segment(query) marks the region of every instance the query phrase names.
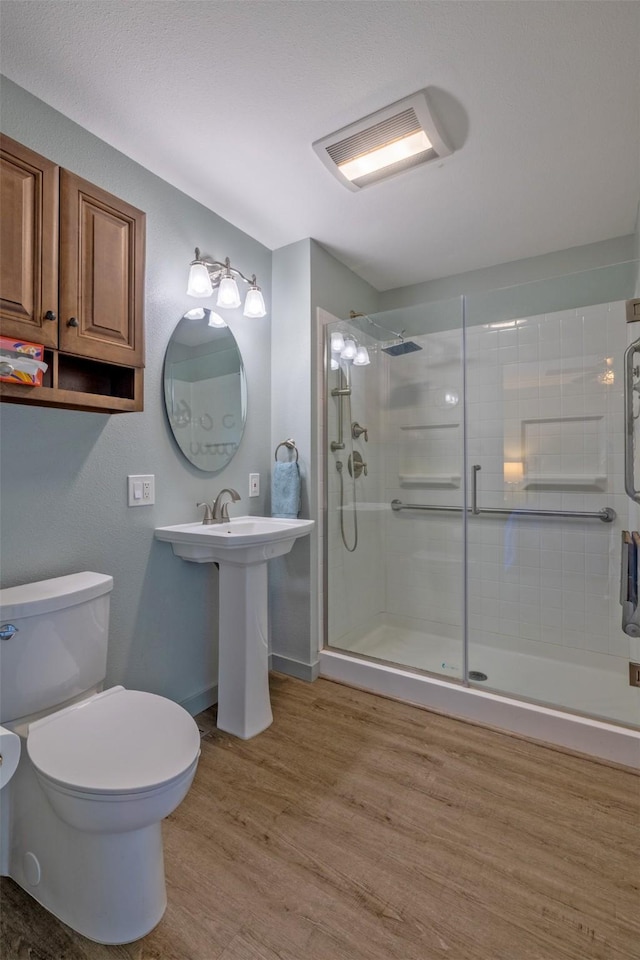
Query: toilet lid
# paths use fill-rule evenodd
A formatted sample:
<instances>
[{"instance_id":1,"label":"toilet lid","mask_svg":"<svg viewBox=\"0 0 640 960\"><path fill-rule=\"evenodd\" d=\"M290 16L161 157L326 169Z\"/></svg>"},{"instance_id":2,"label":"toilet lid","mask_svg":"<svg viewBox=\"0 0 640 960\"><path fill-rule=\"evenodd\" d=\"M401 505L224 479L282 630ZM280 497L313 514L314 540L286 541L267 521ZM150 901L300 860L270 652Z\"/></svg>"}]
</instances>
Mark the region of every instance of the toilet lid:
<instances>
[{"instance_id":1,"label":"toilet lid","mask_svg":"<svg viewBox=\"0 0 640 960\"><path fill-rule=\"evenodd\" d=\"M115 687L30 724L26 750L35 767L47 778L69 789L81 792L107 794L142 792L169 782L184 773L197 758L200 747L199 731L194 720L186 710L171 700L152 694Z\"/></svg>"}]
</instances>

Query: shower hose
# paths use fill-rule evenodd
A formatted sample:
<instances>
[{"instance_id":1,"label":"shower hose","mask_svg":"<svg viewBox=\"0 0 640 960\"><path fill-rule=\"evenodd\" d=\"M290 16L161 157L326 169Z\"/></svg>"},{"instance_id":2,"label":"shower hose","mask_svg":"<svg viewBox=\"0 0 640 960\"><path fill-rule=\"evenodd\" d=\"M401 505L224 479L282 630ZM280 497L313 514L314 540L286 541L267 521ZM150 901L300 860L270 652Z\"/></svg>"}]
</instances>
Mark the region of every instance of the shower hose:
<instances>
[{"instance_id":1,"label":"shower hose","mask_svg":"<svg viewBox=\"0 0 640 960\"><path fill-rule=\"evenodd\" d=\"M357 511L356 496L355 475L352 479L353 483L353 506L354 534L353 545L349 546L345 533L344 522L344 488L343 465L342 461L337 461L336 466L340 479L340 523L342 540L345 547L349 552L354 552L358 544L358 532Z\"/></svg>"}]
</instances>

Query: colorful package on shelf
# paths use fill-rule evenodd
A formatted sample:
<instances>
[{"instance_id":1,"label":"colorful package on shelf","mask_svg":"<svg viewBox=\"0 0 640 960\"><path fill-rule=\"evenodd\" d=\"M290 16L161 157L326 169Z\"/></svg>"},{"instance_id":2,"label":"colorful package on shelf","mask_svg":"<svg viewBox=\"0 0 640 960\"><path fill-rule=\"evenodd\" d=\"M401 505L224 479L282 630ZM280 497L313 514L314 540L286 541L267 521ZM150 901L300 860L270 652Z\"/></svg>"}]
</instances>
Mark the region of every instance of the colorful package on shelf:
<instances>
[{"instance_id":1,"label":"colorful package on shelf","mask_svg":"<svg viewBox=\"0 0 640 960\"><path fill-rule=\"evenodd\" d=\"M44 354L44 349L43 345L8 337L0 337L0 381L31 386L41 386L44 372L47 368L47 364L43 362Z\"/></svg>"}]
</instances>

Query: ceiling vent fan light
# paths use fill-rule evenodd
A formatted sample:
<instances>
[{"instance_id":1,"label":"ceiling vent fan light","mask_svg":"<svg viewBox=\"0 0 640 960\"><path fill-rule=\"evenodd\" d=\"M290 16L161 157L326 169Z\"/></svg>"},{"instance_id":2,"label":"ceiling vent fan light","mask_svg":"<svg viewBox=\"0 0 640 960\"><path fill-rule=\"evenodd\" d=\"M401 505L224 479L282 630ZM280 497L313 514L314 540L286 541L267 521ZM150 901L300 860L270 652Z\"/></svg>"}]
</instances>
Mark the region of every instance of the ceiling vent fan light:
<instances>
[{"instance_id":1,"label":"ceiling vent fan light","mask_svg":"<svg viewBox=\"0 0 640 960\"><path fill-rule=\"evenodd\" d=\"M327 168L345 185L354 191L427 162L449 155L452 151L445 141L435 122L427 101L426 91L422 91L389 106L314 143L313 149Z\"/></svg>"}]
</instances>

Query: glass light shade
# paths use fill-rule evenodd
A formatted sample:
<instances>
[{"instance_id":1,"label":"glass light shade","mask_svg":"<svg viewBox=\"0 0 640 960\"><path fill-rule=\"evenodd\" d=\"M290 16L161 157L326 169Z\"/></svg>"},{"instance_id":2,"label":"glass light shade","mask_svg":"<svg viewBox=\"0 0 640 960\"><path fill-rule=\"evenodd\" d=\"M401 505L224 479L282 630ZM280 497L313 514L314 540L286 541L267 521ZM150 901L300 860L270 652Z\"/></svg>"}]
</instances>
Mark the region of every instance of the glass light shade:
<instances>
[{"instance_id":1,"label":"glass light shade","mask_svg":"<svg viewBox=\"0 0 640 960\"><path fill-rule=\"evenodd\" d=\"M331 357L330 364L330 368L333 372L334 371L339 369L339 363L337 359L333 357Z\"/></svg>"},{"instance_id":2,"label":"glass light shade","mask_svg":"<svg viewBox=\"0 0 640 960\"><path fill-rule=\"evenodd\" d=\"M363 346L359 346L357 350L356 355L353 361L354 365L366 365L370 364L370 360L367 348Z\"/></svg>"},{"instance_id":3,"label":"glass light shade","mask_svg":"<svg viewBox=\"0 0 640 960\"><path fill-rule=\"evenodd\" d=\"M221 316L214 311L210 310L207 312L209 313L208 324L211 327L219 327L217 328L227 327L227 324Z\"/></svg>"},{"instance_id":4,"label":"glass light shade","mask_svg":"<svg viewBox=\"0 0 640 960\"><path fill-rule=\"evenodd\" d=\"M199 308L194 308L186 312L184 316L188 319L193 320L197 320L204 319L205 313L205 309L201 307L197 307Z\"/></svg>"},{"instance_id":5,"label":"glass light shade","mask_svg":"<svg viewBox=\"0 0 640 960\"><path fill-rule=\"evenodd\" d=\"M344 338L341 332L333 332L331 335L331 351L337 353L341 353L344 348L345 344Z\"/></svg>"},{"instance_id":6,"label":"glass light shade","mask_svg":"<svg viewBox=\"0 0 640 960\"><path fill-rule=\"evenodd\" d=\"M344 342L344 346L340 354L340 359L352 361L356 357L357 351L357 347L356 343L353 339L347 338Z\"/></svg>"},{"instance_id":7,"label":"glass light shade","mask_svg":"<svg viewBox=\"0 0 640 960\"><path fill-rule=\"evenodd\" d=\"M213 288L208 270L204 263L198 262L193 262L190 267L187 295L201 298L211 296L213 292Z\"/></svg>"},{"instance_id":8,"label":"glass light shade","mask_svg":"<svg viewBox=\"0 0 640 960\"><path fill-rule=\"evenodd\" d=\"M263 318L266 314L266 309L263 297L260 289L256 286L251 286L247 292L243 314L247 318Z\"/></svg>"},{"instance_id":9,"label":"glass light shade","mask_svg":"<svg viewBox=\"0 0 640 960\"><path fill-rule=\"evenodd\" d=\"M217 300L217 306L225 308L235 308L240 306L241 302L236 281L230 276L226 276L221 279L219 286Z\"/></svg>"}]
</instances>

